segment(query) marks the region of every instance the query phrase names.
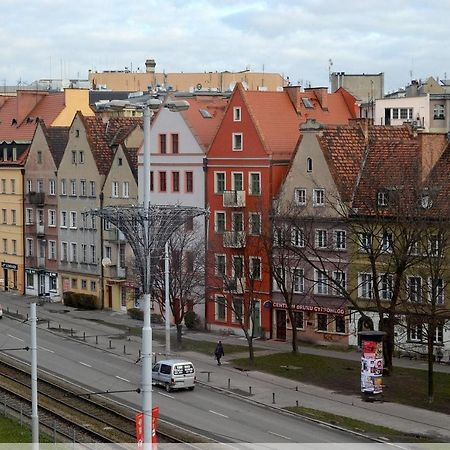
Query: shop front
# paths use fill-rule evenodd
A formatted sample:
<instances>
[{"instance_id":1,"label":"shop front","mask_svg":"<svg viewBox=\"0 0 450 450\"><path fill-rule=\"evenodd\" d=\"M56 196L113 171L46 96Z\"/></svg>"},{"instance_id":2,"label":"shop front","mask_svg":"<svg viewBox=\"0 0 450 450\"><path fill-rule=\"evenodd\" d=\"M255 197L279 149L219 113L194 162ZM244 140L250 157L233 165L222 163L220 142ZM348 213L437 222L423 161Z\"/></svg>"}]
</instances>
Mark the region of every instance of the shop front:
<instances>
[{"instance_id":1,"label":"shop front","mask_svg":"<svg viewBox=\"0 0 450 450\"><path fill-rule=\"evenodd\" d=\"M15 291L20 290L19 273L19 268L18 264L7 262L1 262L1 266L3 278L2 286L4 291Z\"/></svg>"},{"instance_id":2,"label":"shop front","mask_svg":"<svg viewBox=\"0 0 450 450\"><path fill-rule=\"evenodd\" d=\"M59 298L58 283L58 274L55 272L47 271L43 269L26 268L25 271L26 294L52 299Z\"/></svg>"}]
</instances>

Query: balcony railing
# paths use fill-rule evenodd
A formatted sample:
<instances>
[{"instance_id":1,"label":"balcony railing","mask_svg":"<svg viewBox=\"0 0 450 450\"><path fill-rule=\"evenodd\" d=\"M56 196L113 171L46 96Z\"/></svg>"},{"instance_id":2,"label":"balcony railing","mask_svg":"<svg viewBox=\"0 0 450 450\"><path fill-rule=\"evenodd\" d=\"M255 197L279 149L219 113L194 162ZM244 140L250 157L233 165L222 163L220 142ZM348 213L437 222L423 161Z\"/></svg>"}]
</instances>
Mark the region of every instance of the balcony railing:
<instances>
[{"instance_id":1,"label":"balcony railing","mask_svg":"<svg viewBox=\"0 0 450 450\"><path fill-rule=\"evenodd\" d=\"M39 236L43 236L45 234L44 225L42 224L37 224L36 227L36 234Z\"/></svg>"},{"instance_id":2,"label":"balcony railing","mask_svg":"<svg viewBox=\"0 0 450 450\"><path fill-rule=\"evenodd\" d=\"M225 231L223 234L223 246L227 248L245 248L246 244L246 233L242 231L237 232L235 231Z\"/></svg>"},{"instance_id":3,"label":"balcony railing","mask_svg":"<svg viewBox=\"0 0 450 450\"><path fill-rule=\"evenodd\" d=\"M233 190L231 191L224 191L223 194L223 206L226 207L245 207L246 205L246 195L245 197L246 191L241 191Z\"/></svg>"},{"instance_id":4,"label":"balcony railing","mask_svg":"<svg viewBox=\"0 0 450 450\"><path fill-rule=\"evenodd\" d=\"M32 204L39 206L44 206L45 200L45 193L41 192L30 192L28 193L29 203Z\"/></svg>"},{"instance_id":5,"label":"balcony railing","mask_svg":"<svg viewBox=\"0 0 450 450\"><path fill-rule=\"evenodd\" d=\"M245 283L245 278L241 278L233 277L232 278L228 278L224 279L223 284L223 291L226 292L240 294L244 293L246 284Z\"/></svg>"},{"instance_id":6,"label":"balcony railing","mask_svg":"<svg viewBox=\"0 0 450 450\"><path fill-rule=\"evenodd\" d=\"M37 267L40 268L45 268L45 257L37 257Z\"/></svg>"},{"instance_id":7,"label":"balcony railing","mask_svg":"<svg viewBox=\"0 0 450 450\"><path fill-rule=\"evenodd\" d=\"M108 230L104 230L104 239L110 241L125 241L125 238L123 233L116 228L112 228Z\"/></svg>"},{"instance_id":8,"label":"balcony railing","mask_svg":"<svg viewBox=\"0 0 450 450\"><path fill-rule=\"evenodd\" d=\"M104 268L104 275L106 278L117 279L125 279L127 274L127 269L124 267L118 267L114 265L110 266L108 266Z\"/></svg>"}]
</instances>

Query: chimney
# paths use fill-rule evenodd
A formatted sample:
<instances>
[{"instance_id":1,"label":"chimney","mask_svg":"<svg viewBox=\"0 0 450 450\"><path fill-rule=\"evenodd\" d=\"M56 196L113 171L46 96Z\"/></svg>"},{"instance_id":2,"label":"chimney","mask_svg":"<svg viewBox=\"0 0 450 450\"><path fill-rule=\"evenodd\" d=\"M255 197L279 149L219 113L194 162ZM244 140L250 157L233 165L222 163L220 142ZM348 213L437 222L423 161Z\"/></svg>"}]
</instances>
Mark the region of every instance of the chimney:
<instances>
[{"instance_id":1,"label":"chimney","mask_svg":"<svg viewBox=\"0 0 450 450\"><path fill-rule=\"evenodd\" d=\"M154 59L147 59L145 63L146 68L146 72L149 73L155 73L155 71L156 63Z\"/></svg>"},{"instance_id":2,"label":"chimney","mask_svg":"<svg viewBox=\"0 0 450 450\"><path fill-rule=\"evenodd\" d=\"M448 143L447 135L440 133L422 133L418 134L421 157L422 182L426 179L436 163L438 161L442 154L449 144Z\"/></svg>"},{"instance_id":3,"label":"chimney","mask_svg":"<svg viewBox=\"0 0 450 450\"><path fill-rule=\"evenodd\" d=\"M294 86L288 85L290 86L284 86L283 89L288 95L297 113L301 113L300 112L301 97L300 86Z\"/></svg>"},{"instance_id":4,"label":"chimney","mask_svg":"<svg viewBox=\"0 0 450 450\"><path fill-rule=\"evenodd\" d=\"M322 109L326 111L328 110L328 88L326 87L317 87L313 88L313 91L316 96L319 103Z\"/></svg>"}]
</instances>

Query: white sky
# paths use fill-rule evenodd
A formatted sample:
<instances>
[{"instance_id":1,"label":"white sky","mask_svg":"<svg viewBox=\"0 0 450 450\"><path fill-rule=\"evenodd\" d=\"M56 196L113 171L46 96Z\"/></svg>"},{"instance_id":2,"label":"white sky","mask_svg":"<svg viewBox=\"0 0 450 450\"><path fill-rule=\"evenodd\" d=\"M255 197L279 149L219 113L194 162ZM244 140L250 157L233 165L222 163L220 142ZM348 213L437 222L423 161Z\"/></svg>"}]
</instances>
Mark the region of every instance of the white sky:
<instances>
[{"instance_id":1,"label":"white sky","mask_svg":"<svg viewBox=\"0 0 450 450\"><path fill-rule=\"evenodd\" d=\"M279 72L297 84L328 85L329 58L333 61L332 71L344 71L348 73L385 73L385 89L391 90L404 86L412 77L425 79L428 75L450 78L450 0L339 0L91 0L0 0L2 24L0 28L0 84L15 85L18 81L29 82L42 78L87 78L88 70L114 70L140 67L143 71L146 58L155 58L158 72L237 71L249 68L256 71Z\"/></svg>"}]
</instances>

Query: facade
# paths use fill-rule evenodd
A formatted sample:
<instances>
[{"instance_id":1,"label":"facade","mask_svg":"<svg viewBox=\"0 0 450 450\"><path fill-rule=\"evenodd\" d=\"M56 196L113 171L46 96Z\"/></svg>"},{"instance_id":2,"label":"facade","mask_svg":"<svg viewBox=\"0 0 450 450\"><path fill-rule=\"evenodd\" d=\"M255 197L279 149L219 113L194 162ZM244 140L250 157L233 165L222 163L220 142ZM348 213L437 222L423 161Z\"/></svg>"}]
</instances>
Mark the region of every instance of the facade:
<instances>
[{"instance_id":1,"label":"facade","mask_svg":"<svg viewBox=\"0 0 450 450\"><path fill-rule=\"evenodd\" d=\"M348 74L344 72L334 72L330 74L331 88L331 92L335 92L340 88L344 88L353 95L359 102L368 104L376 99L383 98L384 96L384 73L372 74Z\"/></svg>"},{"instance_id":2,"label":"facade","mask_svg":"<svg viewBox=\"0 0 450 450\"><path fill-rule=\"evenodd\" d=\"M39 123L32 141L25 167L25 195L24 200L25 222L25 276L26 294L46 297L60 300L60 295L58 275L58 257L59 253L58 228L58 181L57 174L60 158L64 151L68 136L68 127L52 127L47 129L43 123Z\"/></svg>"}]
</instances>

